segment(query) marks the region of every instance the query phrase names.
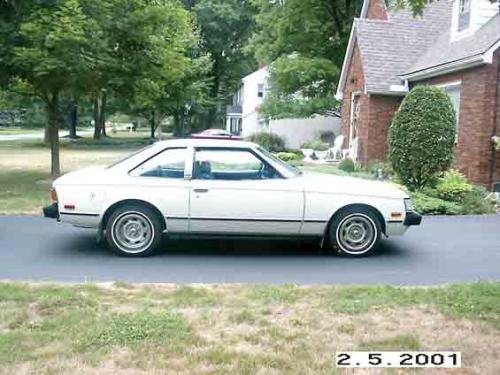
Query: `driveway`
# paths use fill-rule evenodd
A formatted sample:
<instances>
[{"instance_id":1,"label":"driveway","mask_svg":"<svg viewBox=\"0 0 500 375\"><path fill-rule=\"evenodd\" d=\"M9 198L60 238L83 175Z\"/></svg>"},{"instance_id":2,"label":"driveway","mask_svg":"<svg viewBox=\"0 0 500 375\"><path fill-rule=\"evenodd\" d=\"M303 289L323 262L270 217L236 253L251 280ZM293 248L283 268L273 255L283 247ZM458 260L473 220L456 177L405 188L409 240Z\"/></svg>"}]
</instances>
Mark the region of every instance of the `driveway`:
<instances>
[{"instance_id":1,"label":"driveway","mask_svg":"<svg viewBox=\"0 0 500 375\"><path fill-rule=\"evenodd\" d=\"M369 258L355 259L319 255L317 245L284 241L184 240L164 240L165 251L154 257L137 259L121 258L95 245L94 232L57 223L52 220L31 216L0 216L0 279L61 281L68 282L105 281L194 283L244 283L353 284L378 284L411 285L431 284L485 280L500 280L500 215L486 216L446 217L425 217L422 226L409 229L405 236L383 240L381 250Z\"/></svg>"}]
</instances>

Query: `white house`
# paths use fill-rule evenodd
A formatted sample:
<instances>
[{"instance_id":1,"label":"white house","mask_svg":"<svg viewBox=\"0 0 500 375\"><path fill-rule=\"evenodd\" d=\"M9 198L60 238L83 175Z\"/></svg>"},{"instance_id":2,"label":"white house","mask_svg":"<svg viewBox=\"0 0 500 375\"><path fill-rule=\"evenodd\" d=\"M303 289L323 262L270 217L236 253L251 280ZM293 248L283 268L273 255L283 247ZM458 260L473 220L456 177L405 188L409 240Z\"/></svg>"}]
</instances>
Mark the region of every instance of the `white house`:
<instances>
[{"instance_id":1,"label":"white house","mask_svg":"<svg viewBox=\"0 0 500 375\"><path fill-rule=\"evenodd\" d=\"M311 140L318 139L321 133L325 131L331 131L338 135L341 130L341 121L338 117L332 116L315 116L311 118L301 119L290 119L270 120L259 115L259 108L266 96L269 88L269 72L267 67L263 67L258 70L246 76L242 79L242 83L238 91L234 93L232 105L227 107L226 116L226 129L232 133L243 137L247 137L258 132L271 132L279 135L284 139L287 147L292 148L300 148L300 145L306 141Z\"/></svg>"}]
</instances>

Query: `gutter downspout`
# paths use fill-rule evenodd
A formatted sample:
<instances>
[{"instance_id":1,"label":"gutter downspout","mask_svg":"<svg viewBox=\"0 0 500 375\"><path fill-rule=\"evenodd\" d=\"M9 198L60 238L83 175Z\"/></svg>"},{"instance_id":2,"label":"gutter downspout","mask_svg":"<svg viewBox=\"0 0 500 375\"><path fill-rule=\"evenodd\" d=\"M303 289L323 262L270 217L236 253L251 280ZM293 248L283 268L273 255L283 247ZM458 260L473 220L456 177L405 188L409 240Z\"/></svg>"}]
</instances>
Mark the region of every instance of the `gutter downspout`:
<instances>
[{"instance_id":1,"label":"gutter downspout","mask_svg":"<svg viewBox=\"0 0 500 375\"><path fill-rule=\"evenodd\" d=\"M497 135L497 130L500 129L500 117L498 111L500 108L500 71L499 54L496 58L497 69L495 91L496 91L495 114L494 124L492 137ZM491 165L490 178L491 184L490 190L493 191L495 182L496 172L496 167L497 151L495 146L492 141L492 161Z\"/></svg>"}]
</instances>

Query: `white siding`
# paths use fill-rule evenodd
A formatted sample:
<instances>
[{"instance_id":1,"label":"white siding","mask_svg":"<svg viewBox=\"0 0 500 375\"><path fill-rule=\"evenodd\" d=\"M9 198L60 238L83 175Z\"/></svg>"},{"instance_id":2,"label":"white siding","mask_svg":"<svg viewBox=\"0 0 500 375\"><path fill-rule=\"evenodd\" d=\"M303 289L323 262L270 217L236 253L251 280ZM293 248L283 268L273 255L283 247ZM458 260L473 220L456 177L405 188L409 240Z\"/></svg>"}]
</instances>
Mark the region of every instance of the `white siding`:
<instances>
[{"instance_id":1,"label":"white siding","mask_svg":"<svg viewBox=\"0 0 500 375\"><path fill-rule=\"evenodd\" d=\"M337 117L327 116L317 116L312 118L300 119L289 119L271 120L269 126L269 131L279 135L284 139L287 148L299 149L305 141L319 139L321 133L325 131L332 131L337 137L341 132L341 119Z\"/></svg>"}]
</instances>

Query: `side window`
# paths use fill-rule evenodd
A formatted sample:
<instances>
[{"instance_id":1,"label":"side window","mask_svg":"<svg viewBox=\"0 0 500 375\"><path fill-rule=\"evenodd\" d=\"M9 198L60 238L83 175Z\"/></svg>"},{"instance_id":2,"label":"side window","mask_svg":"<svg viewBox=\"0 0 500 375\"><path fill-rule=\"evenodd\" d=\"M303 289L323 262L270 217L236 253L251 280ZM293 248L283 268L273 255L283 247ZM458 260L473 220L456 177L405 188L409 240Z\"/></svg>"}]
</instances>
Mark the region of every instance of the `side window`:
<instances>
[{"instance_id":1,"label":"side window","mask_svg":"<svg viewBox=\"0 0 500 375\"><path fill-rule=\"evenodd\" d=\"M235 149L198 149L196 152L193 173L194 179L217 180L254 180L276 178L280 178L279 174L270 166L262 161L250 151Z\"/></svg>"},{"instance_id":2,"label":"side window","mask_svg":"<svg viewBox=\"0 0 500 375\"><path fill-rule=\"evenodd\" d=\"M167 149L148 160L136 168L131 173L132 176L152 177L171 178L177 178L179 179L184 178L184 170L186 157L187 153L186 148L174 148L172 149Z\"/></svg>"}]
</instances>

